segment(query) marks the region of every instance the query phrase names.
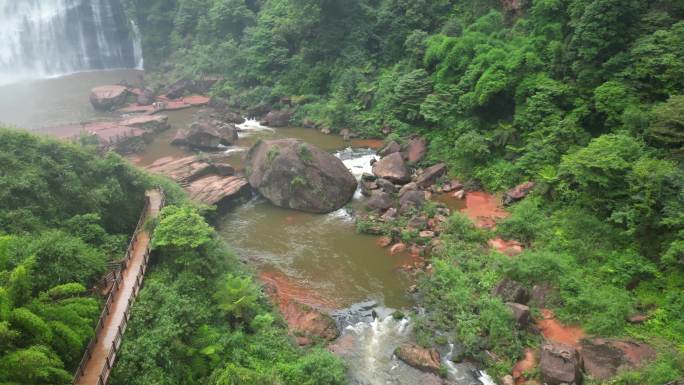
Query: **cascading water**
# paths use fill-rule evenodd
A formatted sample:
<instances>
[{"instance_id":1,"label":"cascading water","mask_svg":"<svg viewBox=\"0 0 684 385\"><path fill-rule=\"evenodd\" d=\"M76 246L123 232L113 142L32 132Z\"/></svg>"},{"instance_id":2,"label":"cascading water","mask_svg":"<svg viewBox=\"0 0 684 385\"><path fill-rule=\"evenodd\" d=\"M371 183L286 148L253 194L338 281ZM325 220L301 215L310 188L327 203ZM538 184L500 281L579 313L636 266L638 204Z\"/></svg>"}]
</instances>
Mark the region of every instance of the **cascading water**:
<instances>
[{"instance_id":1,"label":"cascading water","mask_svg":"<svg viewBox=\"0 0 684 385\"><path fill-rule=\"evenodd\" d=\"M42 78L89 70L124 68L142 68L142 56L137 29L127 17L123 6L120 0L0 0L0 63L0 84L10 83L25 79Z\"/></svg>"}]
</instances>

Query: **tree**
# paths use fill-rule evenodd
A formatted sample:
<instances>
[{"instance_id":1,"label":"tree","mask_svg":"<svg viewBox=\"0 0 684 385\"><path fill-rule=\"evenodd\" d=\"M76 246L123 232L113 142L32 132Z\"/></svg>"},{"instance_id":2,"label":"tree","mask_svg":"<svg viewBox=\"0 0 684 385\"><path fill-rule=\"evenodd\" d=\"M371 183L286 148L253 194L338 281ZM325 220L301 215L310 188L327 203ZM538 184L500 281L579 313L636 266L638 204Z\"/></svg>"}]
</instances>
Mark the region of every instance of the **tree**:
<instances>
[{"instance_id":1,"label":"tree","mask_svg":"<svg viewBox=\"0 0 684 385\"><path fill-rule=\"evenodd\" d=\"M180 250L187 249L198 249L210 242L214 234L214 230L206 223L203 217L198 214L196 210L188 206L176 207L178 206L166 206L159 215L159 222L154 231L154 237L152 241L153 248L168 248Z\"/></svg>"},{"instance_id":2,"label":"tree","mask_svg":"<svg viewBox=\"0 0 684 385\"><path fill-rule=\"evenodd\" d=\"M666 102L655 107L653 110L649 133L650 138L654 144L670 149L679 157L684 156L684 95L676 95L669 98Z\"/></svg>"}]
</instances>

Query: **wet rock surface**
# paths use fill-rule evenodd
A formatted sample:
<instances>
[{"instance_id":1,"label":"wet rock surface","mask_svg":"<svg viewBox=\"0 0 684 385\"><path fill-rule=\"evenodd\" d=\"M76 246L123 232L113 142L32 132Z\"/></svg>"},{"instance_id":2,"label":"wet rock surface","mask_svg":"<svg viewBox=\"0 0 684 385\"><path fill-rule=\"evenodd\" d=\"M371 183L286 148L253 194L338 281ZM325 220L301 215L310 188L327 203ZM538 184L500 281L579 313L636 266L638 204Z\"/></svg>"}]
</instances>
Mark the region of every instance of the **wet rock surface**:
<instances>
[{"instance_id":1,"label":"wet rock surface","mask_svg":"<svg viewBox=\"0 0 684 385\"><path fill-rule=\"evenodd\" d=\"M425 348L414 345L410 345L406 344L399 347L394 351L397 357L409 365L418 369L438 374L441 366L441 360L439 352L433 348Z\"/></svg>"}]
</instances>

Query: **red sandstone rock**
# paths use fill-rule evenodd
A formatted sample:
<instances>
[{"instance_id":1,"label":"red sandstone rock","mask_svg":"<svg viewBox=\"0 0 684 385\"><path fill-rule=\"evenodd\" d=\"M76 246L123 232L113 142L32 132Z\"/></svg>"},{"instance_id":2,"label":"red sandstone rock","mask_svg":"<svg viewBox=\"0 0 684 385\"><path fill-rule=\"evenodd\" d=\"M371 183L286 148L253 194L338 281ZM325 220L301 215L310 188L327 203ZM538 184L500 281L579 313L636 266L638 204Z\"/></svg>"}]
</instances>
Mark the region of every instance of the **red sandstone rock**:
<instances>
[{"instance_id":1,"label":"red sandstone rock","mask_svg":"<svg viewBox=\"0 0 684 385\"><path fill-rule=\"evenodd\" d=\"M407 247L404 243L397 243L390 248L390 253L391 255L395 255L401 253L405 251Z\"/></svg>"},{"instance_id":2,"label":"red sandstone rock","mask_svg":"<svg viewBox=\"0 0 684 385\"><path fill-rule=\"evenodd\" d=\"M376 244L381 247L384 248L388 246L392 243L392 238L387 236L382 236L384 237L380 237L377 241Z\"/></svg>"},{"instance_id":3,"label":"red sandstone rock","mask_svg":"<svg viewBox=\"0 0 684 385\"><path fill-rule=\"evenodd\" d=\"M414 345L402 345L397 348L394 353L400 359L409 365L421 370L438 374L441 366L440 354L435 348L424 348Z\"/></svg>"},{"instance_id":4,"label":"red sandstone rock","mask_svg":"<svg viewBox=\"0 0 684 385\"><path fill-rule=\"evenodd\" d=\"M198 202L209 205L218 204L225 200L231 200L236 197L246 193L251 190L248 182L244 177L230 176L211 175L206 177L195 180L186 187L186 190L192 199Z\"/></svg>"},{"instance_id":5,"label":"red sandstone rock","mask_svg":"<svg viewBox=\"0 0 684 385\"><path fill-rule=\"evenodd\" d=\"M530 181L521 184L510 190L506 192L503 201L504 205L508 205L523 199L530 193L535 186L535 182Z\"/></svg>"},{"instance_id":6,"label":"red sandstone rock","mask_svg":"<svg viewBox=\"0 0 684 385\"><path fill-rule=\"evenodd\" d=\"M411 178L409 171L406 166L401 154L397 153L393 153L383 158L374 164L372 168L373 174L380 178L386 179L394 183L403 184L409 182Z\"/></svg>"},{"instance_id":7,"label":"red sandstone rock","mask_svg":"<svg viewBox=\"0 0 684 385\"><path fill-rule=\"evenodd\" d=\"M421 137L410 139L406 149L406 153L407 159L409 163L418 163L424 158L427 151L427 143L425 139Z\"/></svg>"},{"instance_id":8,"label":"red sandstone rock","mask_svg":"<svg viewBox=\"0 0 684 385\"><path fill-rule=\"evenodd\" d=\"M488 244L490 248L511 257L516 256L522 253L524 249L521 243L517 241L513 240L506 241L500 238L489 239Z\"/></svg>"}]
</instances>

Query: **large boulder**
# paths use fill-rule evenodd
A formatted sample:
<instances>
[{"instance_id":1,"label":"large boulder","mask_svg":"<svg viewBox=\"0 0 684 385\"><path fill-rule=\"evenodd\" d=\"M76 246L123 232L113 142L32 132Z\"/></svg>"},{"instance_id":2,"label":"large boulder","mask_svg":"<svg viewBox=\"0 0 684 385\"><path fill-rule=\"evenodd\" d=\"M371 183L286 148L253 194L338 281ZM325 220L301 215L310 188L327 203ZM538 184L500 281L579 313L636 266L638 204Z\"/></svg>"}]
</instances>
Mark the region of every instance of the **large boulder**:
<instances>
[{"instance_id":1,"label":"large boulder","mask_svg":"<svg viewBox=\"0 0 684 385\"><path fill-rule=\"evenodd\" d=\"M441 366L440 354L435 348L425 348L414 345L405 344L396 348L394 352L396 356L407 364L418 369L438 374Z\"/></svg>"},{"instance_id":2,"label":"large boulder","mask_svg":"<svg viewBox=\"0 0 684 385\"><path fill-rule=\"evenodd\" d=\"M541 348L540 369L542 379L547 385L575 384L579 385L582 380L580 369L581 365L579 354L574 347L564 344L547 342L543 344Z\"/></svg>"},{"instance_id":3,"label":"large boulder","mask_svg":"<svg viewBox=\"0 0 684 385\"><path fill-rule=\"evenodd\" d=\"M246 157L245 164L251 186L277 206L318 213L326 213L339 209L352 198L357 186L356 180L340 159L314 146L297 139L280 139L282 140L259 141L251 148Z\"/></svg>"},{"instance_id":4,"label":"large boulder","mask_svg":"<svg viewBox=\"0 0 684 385\"><path fill-rule=\"evenodd\" d=\"M261 124L266 126L273 127L287 127L289 124L292 117L292 112L284 110L278 111L271 111L262 119Z\"/></svg>"},{"instance_id":5,"label":"large boulder","mask_svg":"<svg viewBox=\"0 0 684 385\"><path fill-rule=\"evenodd\" d=\"M235 144L239 138L238 133L238 128L234 124L231 123L227 124L219 125L218 130L221 137L221 144L228 146Z\"/></svg>"},{"instance_id":6,"label":"large boulder","mask_svg":"<svg viewBox=\"0 0 684 385\"><path fill-rule=\"evenodd\" d=\"M192 147L203 149L217 149L221 143L222 139L221 134L216 127L205 121L199 121L193 123L185 136L187 144Z\"/></svg>"},{"instance_id":7,"label":"large boulder","mask_svg":"<svg viewBox=\"0 0 684 385\"><path fill-rule=\"evenodd\" d=\"M414 164L420 162L425 157L427 150L427 143L425 139L421 137L410 139L406 148L406 155L408 162Z\"/></svg>"},{"instance_id":8,"label":"large boulder","mask_svg":"<svg viewBox=\"0 0 684 385\"><path fill-rule=\"evenodd\" d=\"M411 180L411 176L402 156L400 153L392 153L373 164L372 169L373 174L380 178L386 179L394 183L401 184L407 183Z\"/></svg>"},{"instance_id":9,"label":"large boulder","mask_svg":"<svg viewBox=\"0 0 684 385\"><path fill-rule=\"evenodd\" d=\"M128 90L125 86L115 85L110 85L106 86L102 86L93 88L90 94L90 101L94 108L98 110L109 111L114 110L125 105L130 94Z\"/></svg>"},{"instance_id":10,"label":"large boulder","mask_svg":"<svg viewBox=\"0 0 684 385\"><path fill-rule=\"evenodd\" d=\"M217 122L211 122L207 120L200 120L192 123L188 131L179 131L174 138L171 143L175 145L187 145L195 148L212 150L217 149L222 145L229 146L234 144L238 139L238 130L234 124L221 124Z\"/></svg>"},{"instance_id":11,"label":"large boulder","mask_svg":"<svg viewBox=\"0 0 684 385\"><path fill-rule=\"evenodd\" d=\"M424 170L424 172L420 175L416 181L417 185L422 188L427 188L436 183L439 178L446 174L447 168L444 163L438 163Z\"/></svg>"},{"instance_id":12,"label":"large boulder","mask_svg":"<svg viewBox=\"0 0 684 385\"><path fill-rule=\"evenodd\" d=\"M529 181L519 185L512 189L506 192L503 198L504 205L508 205L523 199L530 193L535 186L535 182Z\"/></svg>"}]
</instances>

